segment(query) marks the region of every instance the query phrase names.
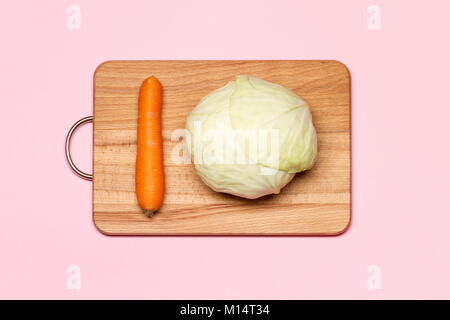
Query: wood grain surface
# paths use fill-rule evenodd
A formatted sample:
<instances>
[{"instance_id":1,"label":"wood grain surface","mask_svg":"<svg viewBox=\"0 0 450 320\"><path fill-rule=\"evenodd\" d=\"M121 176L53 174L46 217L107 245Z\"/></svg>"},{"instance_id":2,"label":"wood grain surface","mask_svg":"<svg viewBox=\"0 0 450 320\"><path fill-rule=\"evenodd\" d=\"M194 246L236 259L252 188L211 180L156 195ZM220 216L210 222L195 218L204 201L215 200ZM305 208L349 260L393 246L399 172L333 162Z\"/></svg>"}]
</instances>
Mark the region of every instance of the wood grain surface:
<instances>
[{"instance_id":1,"label":"wood grain surface","mask_svg":"<svg viewBox=\"0 0 450 320\"><path fill-rule=\"evenodd\" d=\"M94 76L94 135L93 180L93 222L102 233L113 235L334 235L342 233L349 225L351 213L351 175L350 76L346 67L338 61L245 61L108 61L98 67ZM318 158L313 170L298 174L278 195L273 195L254 200L249 200L214 192L205 185L196 174L192 164L176 164L171 159L171 154L180 142L170 140L175 129L184 129L186 117L204 95L232 80L239 74L245 74L282 85L296 92L310 105L318 137ZM163 205L159 213L149 219L140 211L135 194L134 178L136 151L137 104L141 82L150 75L155 75L163 84L163 113L162 117L166 191Z\"/></svg>"}]
</instances>

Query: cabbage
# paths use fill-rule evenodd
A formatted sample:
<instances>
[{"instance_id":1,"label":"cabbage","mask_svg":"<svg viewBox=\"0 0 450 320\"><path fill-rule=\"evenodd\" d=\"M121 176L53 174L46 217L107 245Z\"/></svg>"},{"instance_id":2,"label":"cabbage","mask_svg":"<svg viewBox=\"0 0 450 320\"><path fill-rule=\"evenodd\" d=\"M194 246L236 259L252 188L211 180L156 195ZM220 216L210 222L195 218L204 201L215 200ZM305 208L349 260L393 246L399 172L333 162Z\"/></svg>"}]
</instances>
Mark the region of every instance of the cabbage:
<instances>
[{"instance_id":1,"label":"cabbage","mask_svg":"<svg viewBox=\"0 0 450 320\"><path fill-rule=\"evenodd\" d=\"M310 169L313 165L317 154L317 137L309 107L305 101L285 87L249 76L241 75L234 80L205 96L187 117L186 128L189 132L188 147L198 175L213 190L251 199L278 192L291 181L295 173Z\"/></svg>"}]
</instances>

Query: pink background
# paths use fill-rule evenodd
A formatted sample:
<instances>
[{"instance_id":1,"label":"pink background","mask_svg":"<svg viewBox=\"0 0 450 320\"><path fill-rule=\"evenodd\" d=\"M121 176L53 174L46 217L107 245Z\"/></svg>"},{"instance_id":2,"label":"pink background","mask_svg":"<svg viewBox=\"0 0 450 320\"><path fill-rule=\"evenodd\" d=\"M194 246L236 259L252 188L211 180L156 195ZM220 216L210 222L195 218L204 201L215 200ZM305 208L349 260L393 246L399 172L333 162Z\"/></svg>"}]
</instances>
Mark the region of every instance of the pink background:
<instances>
[{"instance_id":1,"label":"pink background","mask_svg":"<svg viewBox=\"0 0 450 320\"><path fill-rule=\"evenodd\" d=\"M0 79L2 122L0 129L1 157L0 184L0 298L147 298L152 299L219 298L450 298L450 205L449 98L450 48L448 40L450 6L448 1L390 1L386 0L322 1L210 1L9 1L0 11ZM91 218L92 184L76 177L67 166L63 149L66 132L77 119L92 114L92 76L97 65L108 59L338 59L349 67L352 78L353 162L353 218L349 231L338 237L110 237L97 232ZM74 159L83 170L90 171L92 158L92 125L87 125L78 131L73 144ZM66 9L71 3L81 7L81 30L68 30ZM366 8L372 4L381 7L381 30L368 30ZM66 285L68 265L78 265L81 270L81 289L69 290ZM366 286L368 265L377 265L381 271L381 289L371 290Z\"/></svg>"}]
</instances>

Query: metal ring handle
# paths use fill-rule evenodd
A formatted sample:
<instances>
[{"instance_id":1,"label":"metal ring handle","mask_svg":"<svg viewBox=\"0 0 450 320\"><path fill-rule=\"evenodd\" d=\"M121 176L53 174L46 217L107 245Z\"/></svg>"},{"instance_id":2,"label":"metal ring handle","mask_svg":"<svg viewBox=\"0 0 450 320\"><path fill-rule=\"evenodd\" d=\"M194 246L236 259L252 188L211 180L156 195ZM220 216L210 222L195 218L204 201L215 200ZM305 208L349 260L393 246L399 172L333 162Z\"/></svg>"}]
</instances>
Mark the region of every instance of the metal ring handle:
<instances>
[{"instance_id":1,"label":"metal ring handle","mask_svg":"<svg viewBox=\"0 0 450 320\"><path fill-rule=\"evenodd\" d=\"M78 121L72 126L67 135L65 145L65 151L67 160L72 170L79 176L84 179L88 180L92 180L93 177L92 174L88 174L83 172L77 168L75 164L73 163L70 152L70 144L72 136L75 130L80 126L88 122L92 122L93 120L93 116L89 116L84 118L83 118Z\"/></svg>"}]
</instances>

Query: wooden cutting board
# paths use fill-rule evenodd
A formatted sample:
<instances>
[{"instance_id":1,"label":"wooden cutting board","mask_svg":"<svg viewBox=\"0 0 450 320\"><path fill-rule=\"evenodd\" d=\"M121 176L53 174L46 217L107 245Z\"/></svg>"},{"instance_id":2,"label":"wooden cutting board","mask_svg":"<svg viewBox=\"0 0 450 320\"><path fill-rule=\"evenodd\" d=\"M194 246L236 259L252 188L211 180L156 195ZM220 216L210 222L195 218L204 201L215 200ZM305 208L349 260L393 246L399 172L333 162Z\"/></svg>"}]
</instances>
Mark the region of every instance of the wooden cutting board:
<instances>
[{"instance_id":1,"label":"wooden cutting board","mask_svg":"<svg viewBox=\"0 0 450 320\"><path fill-rule=\"evenodd\" d=\"M342 63L335 61L109 61L100 65L95 72L94 85L93 220L100 232L111 235L335 235L344 232L350 222L351 210L351 171L350 78L348 70ZM253 200L249 200L214 192L205 185L196 174L192 164L175 164L171 159L171 154L180 141L170 141L174 130L184 128L186 117L203 96L233 80L238 74L245 74L282 85L294 91L309 103L318 135L318 158L313 170L298 174L279 194ZM134 184L138 94L142 80L154 74L163 84L163 141L166 184L164 203L159 213L148 219L141 211L137 203Z\"/></svg>"}]
</instances>

